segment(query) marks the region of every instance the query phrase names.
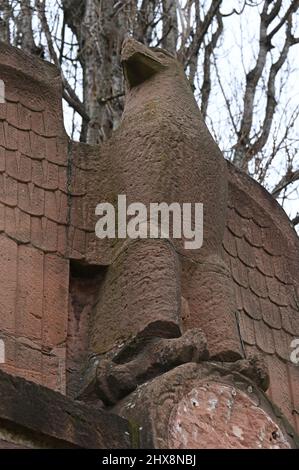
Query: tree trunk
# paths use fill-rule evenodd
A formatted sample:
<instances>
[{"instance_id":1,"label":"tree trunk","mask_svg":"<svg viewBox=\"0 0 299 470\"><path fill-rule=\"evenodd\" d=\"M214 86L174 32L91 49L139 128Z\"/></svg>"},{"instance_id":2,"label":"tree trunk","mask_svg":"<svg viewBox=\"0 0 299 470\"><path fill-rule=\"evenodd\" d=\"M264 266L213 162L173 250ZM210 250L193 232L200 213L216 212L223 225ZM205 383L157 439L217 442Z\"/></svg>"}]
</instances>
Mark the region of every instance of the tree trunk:
<instances>
[{"instance_id":1,"label":"tree trunk","mask_svg":"<svg viewBox=\"0 0 299 470\"><path fill-rule=\"evenodd\" d=\"M0 39L1 41L9 43L10 41L9 20L11 16L11 9L8 0L3 0L0 4Z\"/></svg>"},{"instance_id":2,"label":"tree trunk","mask_svg":"<svg viewBox=\"0 0 299 470\"><path fill-rule=\"evenodd\" d=\"M177 0L163 0L162 4L163 8L163 20L162 25L163 23L162 38L162 47L175 55L178 39L178 31L177 8Z\"/></svg>"}]
</instances>

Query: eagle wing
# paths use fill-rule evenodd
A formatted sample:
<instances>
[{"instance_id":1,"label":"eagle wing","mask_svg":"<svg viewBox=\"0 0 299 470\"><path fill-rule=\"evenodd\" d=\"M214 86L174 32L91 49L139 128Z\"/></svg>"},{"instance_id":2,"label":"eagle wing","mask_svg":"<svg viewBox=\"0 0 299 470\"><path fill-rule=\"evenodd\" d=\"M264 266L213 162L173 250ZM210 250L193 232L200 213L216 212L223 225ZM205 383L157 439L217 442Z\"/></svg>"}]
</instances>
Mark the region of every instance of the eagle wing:
<instances>
[{"instance_id":1,"label":"eagle wing","mask_svg":"<svg viewBox=\"0 0 299 470\"><path fill-rule=\"evenodd\" d=\"M223 243L225 260L230 268L234 284L237 303L239 329L245 355L262 354L268 367L270 378L269 394L274 403L282 410L293 426L299 430L299 366L291 362L292 341L299 336L299 242L298 237L284 211L265 189L250 178L237 170L229 163L229 192L227 221Z\"/></svg>"}]
</instances>

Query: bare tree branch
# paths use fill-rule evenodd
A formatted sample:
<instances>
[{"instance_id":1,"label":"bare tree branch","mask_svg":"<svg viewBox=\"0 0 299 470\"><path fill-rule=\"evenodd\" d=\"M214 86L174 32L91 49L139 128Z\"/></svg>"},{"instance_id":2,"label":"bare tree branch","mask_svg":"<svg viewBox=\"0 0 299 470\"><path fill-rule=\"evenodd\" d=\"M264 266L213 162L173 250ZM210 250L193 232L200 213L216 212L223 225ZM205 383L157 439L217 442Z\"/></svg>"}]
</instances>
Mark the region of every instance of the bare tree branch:
<instances>
[{"instance_id":1,"label":"bare tree branch","mask_svg":"<svg viewBox=\"0 0 299 470\"><path fill-rule=\"evenodd\" d=\"M11 18L12 14L12 9L10 4L8 0L2 0L0 4L0 40L4 42L10 42L10 33L9 22Z\"/></svg>"},{"instance_id":2,"label":"bare tree branch","mask_svg":"<svg viewBox=\"0 0 299 470\"><path fill-rule=\"evenodd\" d=\"M251 151L251 155L254 155L260 151L265 145L268 139L270 132L274 114L277 103L275 97L275 80L278 73L281 68L286 60L288 55L289 49L292 43L291 28L291 22L289 19L287 26L286 36L283 48L277 61L271 65L268 81L267 88L267 98L266 111L261 134L258 138L252 145Z\"/></svg>"},{"instance_id":3,"label":"bare tree branch","mask_svg":"<svg viewBox=\"0 0 299 470\"><path fill-rule=\"evenodd\" d=\"M281 1L277 0L269 13L268 9L273 0L265 0L260 17L260 26L259 49L255 65L246 75L246 85L244 97L242 120L237 135L237 141L234 147L234 156L233 161L235 165L248 172L248 164L252 159L265 145L268 139L270 133L276 106L275 89L275 79L279 71L287 59L288 53L290 46L296 43L296 39L292 35L291 31L292 25L292 14L299 8L299 0L294 0L276 27L272 29L271 33L267 33L269 28L279 12L282 5ZM255 99L258 84L264 72L266 64L267 58L273 47L271 40L284 24L286 27L286 33L284 45L277 61L271 66L266 89L267 100L266 104L265 117L260 132L257 133L258 137L254 139L251 135L253 128L254 98Z\"/></svg>"},{"instance_id":4,"label":"bare tree branch","mask_svg":"<svg viewBox=\"0 0 299 470\"><path fill-rule=\"evenodd\" d=\"M274 36L281 28L287 21L290 17L291 13L292 13L296 12L299 7L299 0L293 0L291 3L291 4L286 12L279 22L277 26L268 34L268 39L271 40Z\"/></svg>"},{"instance_id":5,"label":"bare tree branch","mask_svg":"<svg viewBox=\"0 0 299 470\"><path fill-rule=\"evenodd\" d=\"M163 38L162 43L162 47L166 49L171 53L175 54L178 40L178 32L177 9L177 0L162 0L163 14L162 24L163 26L162 36Z\"/></svg>"},{"instance_id":6,"label":"bare tree branch","mask_svg":"<svg viewBox=\"0 0 299 470\"><path fill-rule=\"evenodd\" d=\"M296 214L298 215L294 216L296 217L292 219L292 224L293 222L294 227L299 224L299 213Z\"/></svg>"},{"instance_id":7,"label":"bare tree branch","mask_svg":"<svg viewBox=\"0 0 299 470\"><path fill-rule=\"evenodd\" d=\"M299 180L299 169L295 171L294 171L290 168L286 173L276 185L272 191L272 195L276 198L280 196L281 191L294 182Z\"/></svg>"},{"instance_id":8,"label":"bare tree branch","mask_svg":"<svg viewBox=\"0 0 299 470\"><path fill-rule=\"evenodd\" d=\"M203 20L200 19L199 8L199 2L195 1L195 30L192 35L191 40L190 46L186 46L186 40L183 42L179 52L179 56L184 64L185 68L187 68L193 58L198 56L199 50L203 42L205 36L215 17L217 10L218 12L220 7L223 0L216 0L211 2L211 4Z\"/></svg>"},{"instance_id":9,"label":"bare tree branch","mask_svg":"<svg viewBox=\"0 0 299 470\"><path fill-rule=\"evenodd\" d=\"M201 90L201 111L204 119L206 118L207 114L208 103L211 90L211 57L215 50L218 41L223 31L223 23L222 16L218 10L216 14L217 22L217 27L216 31L212 35L211 40L206 44L204 52L204 59L203 70L204 74L203 79Z\"/></svg>"},{"instance_id":10,"label":"bare tree branch","mask_svg":"<svg viewBox=\"0 0 299 470\"><path fill-rule=\"evenodd\" d=\"M51 34L47 20L45 12L45 0L35 0L36 9L42 26L43 31L46 37L48 47L50 56L53 61L58 68L60 70L64 89L63 96L66 100L81 116L87 123L90 119L86 112L83 104L78 97L75 92L70 85L64 75L61 66L60 61L55 51L53 43Z\"/></svg>"}]
</instances>

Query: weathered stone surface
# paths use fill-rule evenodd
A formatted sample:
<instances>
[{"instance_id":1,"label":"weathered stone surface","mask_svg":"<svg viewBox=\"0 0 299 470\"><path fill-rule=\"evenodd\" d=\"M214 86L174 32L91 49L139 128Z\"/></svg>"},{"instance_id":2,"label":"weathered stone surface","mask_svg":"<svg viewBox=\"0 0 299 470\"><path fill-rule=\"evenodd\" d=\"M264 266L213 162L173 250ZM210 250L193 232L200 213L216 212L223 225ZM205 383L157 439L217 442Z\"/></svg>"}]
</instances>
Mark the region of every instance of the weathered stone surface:
<instances>
[{"instance_id":1,"label":"weathered stone surface","mask_svg":"<svg viewBox=\"0 0 299 470\"><path fill-rule=\"evenodd\" d=\"M72 263L71 269L69 291L69 316L67 330L67 349L68 353L66 358L67 380L67 387L66 392L68 396L77 396L80 389L81 389L85 366L88 358L89 338L89 331L91 318L98 294L98 288L105 274L105 268L101 268L91 269L87 266L83 268Z\"/></svg>"},{"instance_id":2,"label":"weathered stone surface","mask_svg":"<svg viewBox=\"0 0 299 470\"><path fill-rule=\"evenodd\" d=\"M133 240L98 241L99 253L110 254L108 274L101 289L91 336L91 353L98 353L111 350L117 342L124 342L146 330L157 336L155 325L163 322L171 330L181 331L181 293L189 304L190 314L194 321L192 327L206 329L211 355L241 358L242 354L234 312L235 308L232 282L229 271L222 259L221 248L224 230L227 201L227 181L225 161L209 132L201 116L182 67L174 57L160 50L149 49L130 38L124 43L122 54L127 86L126 103L121 125L107 144L101 147L100 155L101 163L110 172L110 179L99 180L103 173L87 172L88 192L85 200L93 202L97 193L99 199L107 189L106 201L116 204L116 194L126 194L127 204L138 202L145 204L149 212L149 204L153 202L204 203L204 244L200 250L185 250L184 240L171 237L171 241L142 240L137 243ZM192 263L192 272L184 270L180 279L180 264L185 257ZM92 256L87 247L90 262ZM168 334L161 331L161 336Z\"/></svg>"},{"instance_id":3,"label":"weathered stone surface","mask_svg":"<svg viewBox=\"0 0 299 470\"><path fill-rule=\"evenodd\" d=\"M125 420L111 413L93 408L65 397L60 394L17 377L13 377L0 371L0 448L130 448L131 442L129 425Z\"/></svg>"},{"instance_id":4,"label":"weathered stone surface","mask_svg":"<svg viewBox=\"0 0 299 470\"><path fill-rule=\"evenodd\" d=\"M92 353L103 354L139 335L148 336L175 337L180 335L180 286L178 276L178 261L176 252L168 241L160 240L139 240L129 243L126 249L121 253L110 267L100 288L98 300L93 318L92 328L90 334L90 349Z\"/></svg>"},{"instance_id":5,"label":"weathered stone surface","mask_svg":"<svg viewBox=\"0 0 299 470\"><path fill-rule=\"evenodd\" d=\"M260 354L268 366L270 380L269 395L299 431L298 400L299 367L290 364L290 342L298 336L299 250L298 238L283 211L265 190L252 180L226 164L203 122L181 67L169 54L129 40L124 46L123 57L128 90L122 126L104 146L96 147L69 142L63 127L60 74L55 67L0 43L0 77L6 84L6 103L0 105L0 336L5 342L5 362L0 368L72 396L78 393L89 356L109 357L138 338L171 346L162 371L161 360L154 375L148 374L153 362L152 349L145 344L122 362L122 377L113 396L113 402L143 381L174 366L172 359L189 331L203 329L212 357L229 361ZM204 202L204 245L200 251L184 250L183 240L98 240L95 235L95 207L100 202L111 202L115 207L118 194L126 194L128 202ZM268 375L236 362L239 371L255 380L259 387L267 389ZM76 281L70 274L70 260L80 273ZM140 74L139 59L147 69Z\"/></svg>"},{"instance_id":6,"label":"weathered stone surface","mask_svg":"<svg viewBox=\"0 0 299 470\"><path fill-rule=\"evenodd\" d=\"M246 354L259 354L268 365L270 384L268 394L283 411L292 425L299 431L299 422L295 404L298 391L294 393L291 384L299 381L299 367L290 364L291 341L298 336L297 324L299 316L299 304L297 290L299 279L299 249L298 238L283 210L265 189L229 164L229 207L224 244L225 257L233 275L235 292L238 302L238 323Z\"/></svg>"},{"instance_id":7,"label":"weathered stone surface","mask_svg":"<svg viewBox=\"0 0 299 470\"><path fill-rule=\"evenodd\" d=\"M69 261L65 256L65 243L61 236L61 227L66 226L67 198L67 181L58 178L67 168L67 137L64 130L61 100L61 83L60 74L54 66L25 54L1 42L0 47L1 78L5 83L6 103L0 105L2 110L0 122L1 167L0 178L0 201L5 209L0 214L0 259L1 263L0 286L0 334L5 344L5 364L1 364L2 369L64 392L65 380L66 329L68 318Z\"/></svg>"},{"instance_id":8,"label":"weathered stone surface","mask_svg":"<svg viewBox=\"0 0 299 470\"><path fill-rule=\"evenodd\" d=\"M121 402L114 408L119 414L133 421L137 422L140 427L140 446L147 448L151 447L172 449L179 448L183 449L194 448L200 449L209 448L288 448L299 447L299 439L294 430L286 421L281 418L281 414L272 404L266 396L254 383L239 373L234 371L234 365L230 363L209 363L182 365L143 385Z\"/></svg>"},{"instance_id":9,"label":"weathered stone surface","mask_svg":"<svg viewBox=\"0 0 299 470\"><path fill-rule=\"evenodd\" d=\"M291 447L287 437L274 421L243 392L231 386L220 383L210 381L193 389L175 406L169 421L169 448L202 448L211 449L215 448L238 449L242 448L285 449Z\"/></svg>"},{"instance_id":10,"label":"weathered stone surface","mask_svg":"<svg viewBox=\"0 0 299 470\"><path fill-rule=\"evenodd\" d=\"M187 330L181 337L168 339L162 338L147 338L137 337L133 342L129 343L118 351L108 356L104 359L95 359L94 367L88 372L92 376L88 381L88 387L81 392L81 397L88 399L90 387L93 385L97 394L106 405L112 405L132 391L140 384L181 364L192 362L196 363L208 359L209 355L206 338L202 331L198 329Z\"/></svg>"}]
</instances>

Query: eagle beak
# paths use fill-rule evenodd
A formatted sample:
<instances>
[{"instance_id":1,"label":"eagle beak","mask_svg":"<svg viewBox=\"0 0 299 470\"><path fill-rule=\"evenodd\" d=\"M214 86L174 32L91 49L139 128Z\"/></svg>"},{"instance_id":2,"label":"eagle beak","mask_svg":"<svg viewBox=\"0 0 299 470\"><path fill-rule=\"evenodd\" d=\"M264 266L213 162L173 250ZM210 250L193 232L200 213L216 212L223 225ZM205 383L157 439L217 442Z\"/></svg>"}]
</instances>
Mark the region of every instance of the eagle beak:
<instances>
[{"instance_id":1,"label":"eagle beak","mask_svg":"<svg viewBox=\"0 0 299 470\"><path fill-rule=\"evenodd\" d=\"M146 46L131 38L129 38L124 41L122 49L121 60L124 71L125 79L129 88L132 88L144 82L157 73L165 68L165 67Z\"/></svg>"}]
</instances>

